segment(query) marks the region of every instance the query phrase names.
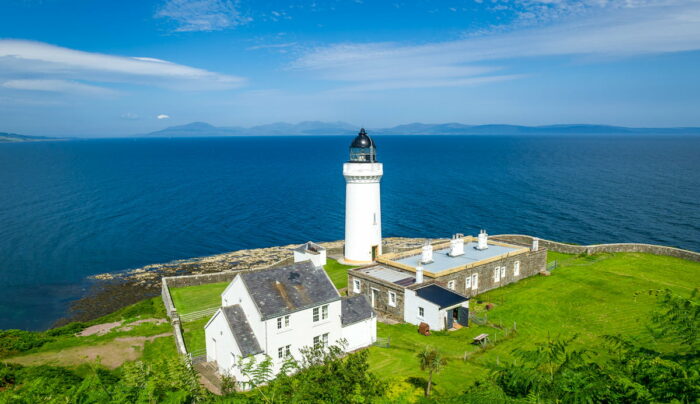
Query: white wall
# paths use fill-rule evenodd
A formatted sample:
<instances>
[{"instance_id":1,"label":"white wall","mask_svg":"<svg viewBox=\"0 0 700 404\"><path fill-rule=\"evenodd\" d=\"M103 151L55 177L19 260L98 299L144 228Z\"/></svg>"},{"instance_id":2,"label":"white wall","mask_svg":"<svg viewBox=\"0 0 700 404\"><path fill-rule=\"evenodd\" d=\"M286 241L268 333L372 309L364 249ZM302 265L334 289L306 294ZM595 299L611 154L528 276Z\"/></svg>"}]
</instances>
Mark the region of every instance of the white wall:
<instances>
[{"instance_id":1,"label":"white wall","mask_svg":"<svg viewBox=\"0 0 700 404\"><path fill-rule=\"evenodd\" d=\"M342 328L342 337L347 341L347 351L351 351L372 345L376 340L376 316L347 326Z\"/></svg>"},{"instance_id":2,"label":"white wall","mask_svg":"<svg viewBox=\"0 0 700 404\"><path fill-rule=\"evenodd\" d=\"M344 163L343 171L346 181L346 211L345 234L345 258L350 261L361 262L372 262L372 256L371 249L374 245L378 246L377 254L381 254L381 215L380 192L380 180L383 173L383 167L381 163Z\"/></svg>"},{"instance_id":3,"label":"white wall","mask_svg":"<svg viewBox=\"0 0 700 404\"><path fill-rule=\"evenodd\" d=\"M445 313L440 311L438 306L417 296L415 291L409 289L405 289L404 298L404 321L408 323L418 325L422 322L427 323L430 327L431 330L443 330ZM420 318L418 315L419 312L418 307L424 307L424 317Z\"/></svg>"},{"instance_id":4,"label":"white wall","mask_svg":"<svg viewBox=\"0 0 700 404\"><path fill-rule=\"evenodd\" d=\"M321 250L318 254L308 253L309 252L304 253L296 251L294 251L294 263L310 260L314 266L321 267L325 266L327 261L327 257L326 250Z\"/></svg>"},{"instance_id":5,"label":"white wall","mask_svg":"<svg viewBox=\"0 0 700 404\"><path fill-rule=\"evenodd\" d=\"M235 361L241 354L228 325L226 318L220 309L214 315L205 328L205 336L207 361L217 361L219 373L241 376L236 372L235 365Z\"/></svg>"}]
</instances>

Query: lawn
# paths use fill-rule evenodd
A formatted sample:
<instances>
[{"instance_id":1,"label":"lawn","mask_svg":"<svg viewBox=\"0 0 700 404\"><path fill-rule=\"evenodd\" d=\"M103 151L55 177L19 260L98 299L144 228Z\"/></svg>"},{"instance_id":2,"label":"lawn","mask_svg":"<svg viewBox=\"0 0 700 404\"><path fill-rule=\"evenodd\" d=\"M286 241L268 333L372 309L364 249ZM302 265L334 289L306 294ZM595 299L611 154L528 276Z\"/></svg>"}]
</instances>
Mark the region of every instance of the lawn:
<instances>
[{"instance_id":1,"label":"lawn","mask_svg":"<svg viewBox=\"0 0 700 404\"><path fill-rule=\"evenodd\" d=\"M344 265L339 263L335 260L328 258L326 264L324 268L328 275L331 280L337 289L342 289L347 287L348 277L347 273L348 269L355 268L352 266Z\"/></svg>"},{"instance_id":2,"label":"lawn","mask_svg":"<svg viewBox=\"0 0 700 404\"><path fill-rule=\"evenodd\" d=\"M472 337L482 332L493 335L502 331L472 324L469 328L449 333L436 333L426 338L416 332L415 326L378 324L378 337L390 337L391 348L374 347L370 349L371 369L381 377L392 378L426 377L419 369L415 354L426 345L434 345L450 359L449 365L435 378L437 392L459 393L469 384L489 372L489 365L499 360L508 360L513 349L532 346L550 336L554 338L578 335L577 345L599 350L604 334L620 334L637 339L648 344L654 343L644 330L655 300L647 295L635 295L635 292L667 288L687 296L700 282L700 264L670 257L634 253L602 254L591 256L579 256L553 253L551 258L558 261L559 265L549 277L535 276L476 297L470 302L471 310L481 316L487 315L489 322L509 327L516 324L518 332L514 337L502 341L484 352L469 344ZM486 302L495 303L495 308L486 313L484 306ZM462 360L465 352L477 351L466 361Z\"/></svg>"},{"instance_id":3,"label":"lawn","mask_svg":"<svg viewBox=\"0 0 700 404\"><path fill-rule=\"evenodd\" d=\"M170 288L171 296L176 309L180 315L220 306L221 304L221 294L230 282L215 283L193 286Z\"/></svg>"}]
</instances>

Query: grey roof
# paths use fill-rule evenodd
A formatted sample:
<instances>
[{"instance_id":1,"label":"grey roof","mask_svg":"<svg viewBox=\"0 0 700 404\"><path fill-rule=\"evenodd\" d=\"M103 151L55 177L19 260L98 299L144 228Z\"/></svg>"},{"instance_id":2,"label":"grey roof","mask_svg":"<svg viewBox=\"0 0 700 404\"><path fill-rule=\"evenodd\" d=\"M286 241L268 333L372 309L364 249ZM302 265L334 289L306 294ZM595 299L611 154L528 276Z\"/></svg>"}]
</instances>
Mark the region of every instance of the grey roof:
<instances>
[{"instance_id":1,"label":"grey roof","mask_svg":"<svg viewBox=\"0 0 700 404\"><path fill-rule=\"evenodd\" d=\"M309 261L303 261L289 266L253 271L240 274L241 278L262 316L263 320L275 317L338 300L340 296L323 269L315 266Z\"/></svg>"},{"instance_id":2,"label":"grey roof","mask_svg":"<svg viewBox=\"0 0 700 404\"><path fill-rule=\"evenodd\" d=\"M381 265L377 265L356 270L377 279L403 286L407 286L413 284L415 281L415 277L411 274Z\"/></svg>"},{"instance_id":3,"label":"grey roof","mask_svg":"<svg viewBox=\"0 0 700 404\"><path fill-rule=\"evenodd\" d=\"M354 295L354 296L343 298L341 301L341 320L342 326L350 325L369 318L373 317L375 314L368 301L365 295Z\"/></svg>"},{"instance_id":4,"label":"grey roof","mask_svg":"<svg viewBox=\"0 0 700 404\"><path fill-rule=\"evenodd\" d=\"M469 300L468 298L436 284L430 284L427 286L416 289L416 295L419 297L435 304L441 309L459 304Z\"/></svg>"},{"instance_id":5,"label":"grey roof","mask_svg":"<svg viewBox=\"0 0 700 404\"><path fill-rule=\"evenodd\" d=\"M302 253L306 253L308 252L314 254L319 254L320 252L325 250L325 248L311 241L309 241L292 250L298 252Z\"/></svg>"},{"instance_id":6,"label":"grey roof","mask_svg":"<svg viewBox=\"0 0 700 404\"><path fill-rule=\"evenodd\" d=\"M248 322L244 312L240 305L236 304L237 305L227 306L222 308L222 311L225 317L239 348L241 351L242 356L246 357L250 355L254 355L263 352Z\"/></svg>"},{"instance_id":7,"label":"grey roof","mask_svg":"<svg viewBox=\"0 0 700 404\"><path fill-rule=\"evenodd\" d=\"M464 246L464 254L460 256L452 257L448 255L450 250L449 247L434 251L432 263L422 265L425 270L436 274L460 266L484 260L515 251L522 247L511 246L511 247L493 244L489 243L486 250L476 250L477 242L467 242ZM398 262L415 268L420 260L421 254L419 254L396 260Z\"/></svg>"}]
</instances>

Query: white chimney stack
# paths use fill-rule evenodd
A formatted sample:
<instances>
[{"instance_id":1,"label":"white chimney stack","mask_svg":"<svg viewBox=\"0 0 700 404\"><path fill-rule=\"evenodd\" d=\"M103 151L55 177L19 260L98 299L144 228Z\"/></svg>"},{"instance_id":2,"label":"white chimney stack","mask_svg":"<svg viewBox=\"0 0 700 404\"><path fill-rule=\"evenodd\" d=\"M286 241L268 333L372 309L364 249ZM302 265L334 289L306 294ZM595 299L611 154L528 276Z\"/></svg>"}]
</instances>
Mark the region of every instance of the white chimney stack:
<instances>
[{"instance_id":1,"label":"white chimney stack","mask_svg":"<svg viewBox=\"0 0 700 404\"><path fill-rule=\"evenodd\" d=\"M433 262L433 248L429 241L426 241L422 249L421 259L420 263L423 264L428 264Z\"/></svg>"},{"instance_id":2,"label":"white chimney stack","mask_svg":"<svg viewBox=\"0 0 700 404\"><path fill-rule=\"evenodd\" d=\"M482 229L479 234L478 237L477 245L476 249L479 250L483 250L488 249L488 235L485 230Z\"/></svg>"},{"instance_id":3,"label":"white chimney stack","mask_svg":"<svg viewBox=\"0 0 700 404\"><path fill-rule=\"evenodd\" d=\"M532 251L538 251L539 241L540 240L536 237L533 237L532 242Z\"/></svg>"},{"instance_id":4,"label":"white chimney stack","mask_svg":"<svg viewBox=\"0 0 700 404\"><path fill-rule=\"evenodd\" d=\"M449 256L454 257L459 256L464 254L464 245L463 234L454 234L450 242L450 251L448 254Z\"/></svg>"},{"instance_id":5,"label":"white chimney stack","mask_svg":"<svg viewBox=\"0 0 700 404\"><path fill-rule=\"evenodd\" d=\"M424 283L423 282L423 267L419 265L416 269L415 283L418 284Z\"/></svg>"}]
</instances>

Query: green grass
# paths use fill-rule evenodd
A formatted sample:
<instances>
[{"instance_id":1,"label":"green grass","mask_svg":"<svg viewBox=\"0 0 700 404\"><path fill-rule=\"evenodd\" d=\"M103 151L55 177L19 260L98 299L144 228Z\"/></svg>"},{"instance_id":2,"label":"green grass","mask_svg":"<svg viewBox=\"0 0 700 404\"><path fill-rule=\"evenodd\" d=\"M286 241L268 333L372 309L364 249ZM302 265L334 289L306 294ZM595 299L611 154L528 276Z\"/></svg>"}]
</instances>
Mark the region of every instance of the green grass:
<instances>
[{"instance_id":1,"label":"green grass","mask_svg":"<svg viewBox=\"0 0 700 404\"><path fill-rule=\"evenodd\" d=\"M487 315L489 322L511 328L516 322L518 332L514 337L503 340L484 352L469 344L474 336L482 332L503 335L502 331L472 324L469 328L447 333L435 333L427 338L418 334L415 326L378 324L378 337L390 337L391 348L371 347L370 352L371 369L381 377L392 378L426 377L418 368L416 353L426 345L434 345L450 359L449 365L435 378L437 392L459 393L469 384L489 373L489 363L510 359L510 352L516 348L527 348L550 337L569 337L578 334L577 345L600 350L604 334L619 334L637 339L643 343L654 344L644 328L654 307L654 298L643 294L636 296L634 292L668 288L686 296L690 294L693 287L700 284L700 264L670 257L633 253L603 254L584 256L551 253L550 259L558 259L559 265L549 277L535 276L479 296L471 300L470 309L481 316ZM486 302L495 303L495 308L486 313L484 306ZM466 361L462 360L464 353L477 351ZM475 304L482 299L484 304Z\"/></svg>"},{"instance_id":2,"label":"green grass","mask_svg":"<svg viewBox=\"0 0 700 404\"><path fill-rule=\"evenodd\" d=\"M191 322L183 323L183 337L185 341L185 345L189 353L206 348L204 327L211 318L208 316Z\"/></svg>"},{"instance_id":3,"label":"green grass","mask_svg":"<svg viewBox=\"0 0 700 404\"><path fill-rule=\"evenodd\" d=\"M174 288L170 288L171 296L176 309L180 315L220 306L221 304L221 294L229 284L231 282L220 282L209 284Z\"/></svg>"},{"instance_id":4,"label":"green grass","mask_svg":"<svg viewBox=\"0 0 700 404\"><path fill-rule=\"evenodd\" d=\"M348 269L355 268L352 266L344 265L339 263L335 260L328 258L326 264L324 268L328 275L331 280L337 289L342 289L347 287L348 277L347 273Z\"/></svg>"}]
</instances>

